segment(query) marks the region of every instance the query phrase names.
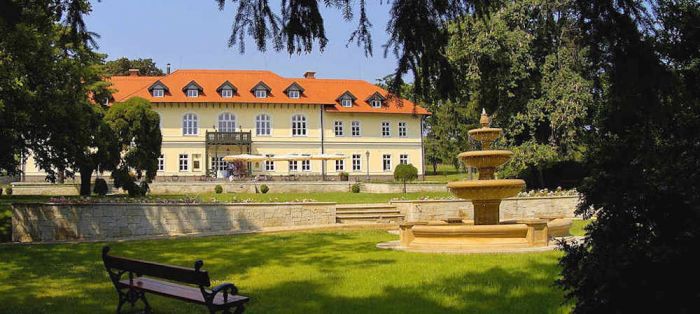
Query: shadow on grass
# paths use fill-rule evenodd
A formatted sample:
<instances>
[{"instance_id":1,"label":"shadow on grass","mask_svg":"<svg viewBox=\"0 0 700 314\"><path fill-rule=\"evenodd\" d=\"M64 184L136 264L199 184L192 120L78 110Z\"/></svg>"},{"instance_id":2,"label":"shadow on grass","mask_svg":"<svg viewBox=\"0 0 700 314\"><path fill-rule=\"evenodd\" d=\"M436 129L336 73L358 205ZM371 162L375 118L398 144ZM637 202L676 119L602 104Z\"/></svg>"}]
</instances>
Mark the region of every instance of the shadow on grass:
<instances>
[{"instance_id":1,"label":"shadow on grass","mask_svg":"<svg viewBox=\"0 0 700 314\"><path fill-rule=\"evenodd\" d=\"M242 294L253 297L247 313L525 313L561 312L562 293L551 285L558 272L556 254L536 255L433 255L377 250L374 244L395 238L382 231L366 231L309 232L121 242L111 243L113 254L190 267L196 259L202 259L214 282L231 281L238 285ZM114 312L116 297L99 257L101 243L0 246L0 282L0 313L81 313ZM203 308L151 295L150 301L158 313L205 313Z\"/></svg>"}]
</instances>

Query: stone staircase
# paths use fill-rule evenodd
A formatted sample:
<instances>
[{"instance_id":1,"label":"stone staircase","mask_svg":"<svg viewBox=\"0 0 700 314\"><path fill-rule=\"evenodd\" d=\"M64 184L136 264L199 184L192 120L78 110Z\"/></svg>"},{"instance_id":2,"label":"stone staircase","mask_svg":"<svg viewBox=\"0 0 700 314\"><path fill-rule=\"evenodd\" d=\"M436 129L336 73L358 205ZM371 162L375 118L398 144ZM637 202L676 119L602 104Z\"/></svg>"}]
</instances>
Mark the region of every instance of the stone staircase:
<instances>
[{"instance_id":1,"label":"stone staircase","mask_svg":"<svg viewBox=\"0 0 700 314\"><path fill-rule=\"evenodd\" d=\"M360 223L398 223L404 221L404 215L393 205L383 203L379 204L340 204L336 206L336 222L345 224Z\"/></svg>"}]
</instances>

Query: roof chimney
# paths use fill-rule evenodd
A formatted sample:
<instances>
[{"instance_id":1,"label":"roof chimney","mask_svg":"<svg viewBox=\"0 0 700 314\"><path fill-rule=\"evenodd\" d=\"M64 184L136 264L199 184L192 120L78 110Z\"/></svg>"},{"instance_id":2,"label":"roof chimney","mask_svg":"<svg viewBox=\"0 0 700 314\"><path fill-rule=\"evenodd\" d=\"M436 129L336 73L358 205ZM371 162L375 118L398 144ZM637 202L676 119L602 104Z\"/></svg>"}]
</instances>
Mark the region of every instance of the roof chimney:
<instances>
[{"instance_id":1,"label":"roof chimney","mask_svg":"<svg viewBox=\"0 0 700 314\"><path fill-rule=\"evenodd\" d=\"M166 68L166 75L169 75L171 72L171 64L169 63L167 63Z\"/></svg>"},{"instance_id":2,"label":"roof chimney","mask_svg":"<svg viewBox=\"0 0 700 314\"><path fill-rule=\"evenodd\" d=\"M315 76L316 72L306 71L308 72L305 72L303 76L305 77L303 78L309 79L313 79L317 78Z\"/></svg>"},{"instance_id":3,"label":"roof chimney","mask_svg":"<svg viewBox=\"0 0 700 314\"><path fill-rule=\"evenodd\" d=\"M139 76L139 69L130 69L128 70L129 72L129 76Z\"/></svg>"}]
</instances>

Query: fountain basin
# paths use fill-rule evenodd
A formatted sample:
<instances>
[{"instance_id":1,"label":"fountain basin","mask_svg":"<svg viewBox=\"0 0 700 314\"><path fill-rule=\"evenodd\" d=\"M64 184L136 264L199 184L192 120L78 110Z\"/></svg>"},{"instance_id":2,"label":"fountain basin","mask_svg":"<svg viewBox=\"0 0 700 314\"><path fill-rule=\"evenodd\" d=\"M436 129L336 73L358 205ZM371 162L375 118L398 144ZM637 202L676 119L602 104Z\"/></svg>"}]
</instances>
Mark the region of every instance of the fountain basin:
<instances>
[{"instance_id":1,"label":"fountain basin","mask_svg":"<svg viewBox=\"0 0 700 314\"><path fill-rule=\"evenodd\" d=\"M498 128L481 127L483 128L473 129L468 131L469 136L470 136L475 140L481 142L486 142L490 144L496 140L502 134L502 129Z\"/></svg>"},{"instance_id":2,"label":"fountain basin","mask_svg":"<svg viewBox=\"0 0 700 314\"><path fill-rule=\"evenodd\" d=\"M460 153L458 156L459 159L467 165L472 167L479 168L494 168L499 166L507 162L512 156L514 152L503 150L482 150L478 151L472 151Z\"/></svg>"},{"instance_id":3,"label":"fountain basin","mask_svg":"<svg viewBox=\"0 0 700 314\"><path fill-rule=\"evenodd\" d=\"M454 195L462 199L475 200L498 200L514 196L523 189L525 185L525 181L518 179L497 179L493 180L483 180L457 181L448 183L447 186Z\"/></svg>"}]
</instances>

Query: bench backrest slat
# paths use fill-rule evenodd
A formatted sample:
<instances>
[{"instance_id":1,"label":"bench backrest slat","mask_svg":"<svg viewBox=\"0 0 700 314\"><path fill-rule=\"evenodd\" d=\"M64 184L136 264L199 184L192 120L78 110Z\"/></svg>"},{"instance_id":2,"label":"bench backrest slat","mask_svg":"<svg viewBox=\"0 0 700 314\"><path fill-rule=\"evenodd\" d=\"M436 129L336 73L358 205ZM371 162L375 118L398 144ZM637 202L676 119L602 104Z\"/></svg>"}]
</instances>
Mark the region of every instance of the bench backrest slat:
<instances>
[{"instance_id":1,"label":"bench backrest slat","mask_svg":"<svg viewBox=\"0 0 700 314\"><path fill-rule=\"evenodd\" d=\"M136 274L155 277L168 280L208 287L210 286L210 279L207 271L177 266L168 265L146 261L108 255L107 253L109 249L107 248L107 252L103 251L103 260L106 267L132 272Z\"/></svg>"}]
</instances>

